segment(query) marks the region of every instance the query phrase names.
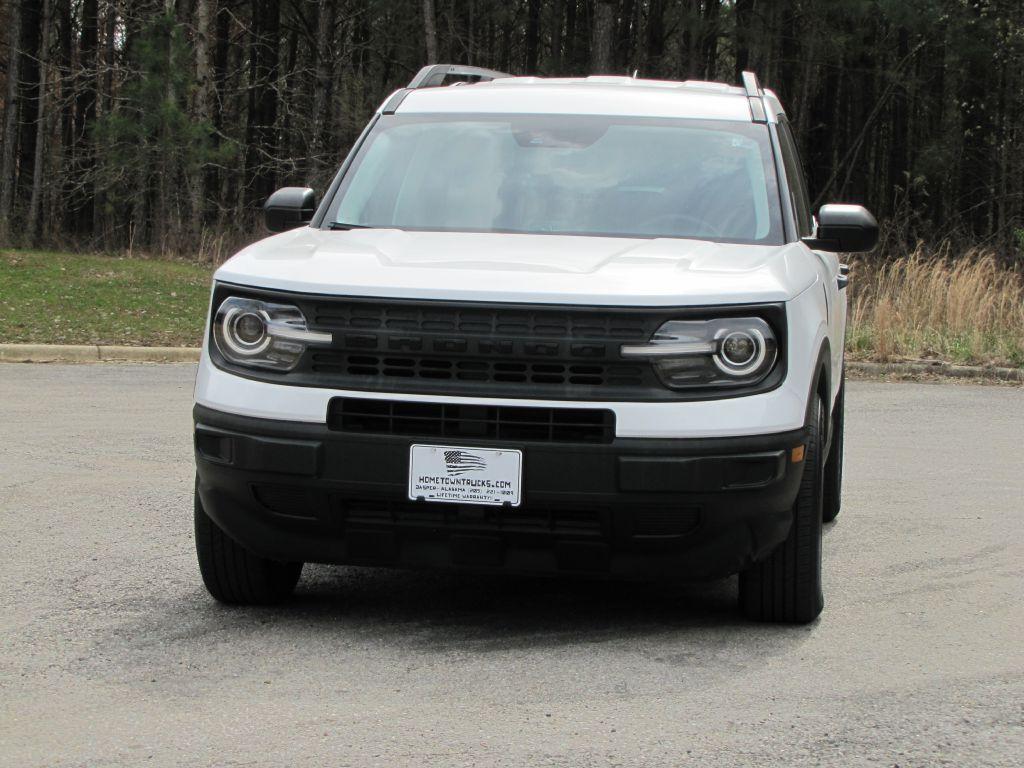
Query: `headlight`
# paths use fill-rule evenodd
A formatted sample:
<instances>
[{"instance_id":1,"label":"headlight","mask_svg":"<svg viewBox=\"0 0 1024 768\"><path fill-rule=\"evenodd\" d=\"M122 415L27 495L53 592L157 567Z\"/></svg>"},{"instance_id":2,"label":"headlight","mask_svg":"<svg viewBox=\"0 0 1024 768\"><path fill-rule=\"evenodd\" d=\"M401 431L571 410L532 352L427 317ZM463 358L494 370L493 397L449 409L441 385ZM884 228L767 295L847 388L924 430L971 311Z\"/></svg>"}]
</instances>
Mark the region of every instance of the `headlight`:
<instances>
[{"instance_id":1,"label":"headlight","mask_svg":"<svg viewBox=\"0 0 1024 768\"><path fill-rule=\"evenodd\" d=\"M679 389L695 387L732 387L753 385L764 379L772 369L778 356L778 343L770 325L761 318L726 318L703 321L669 321L657 330L649 343L641 345L625 345L620 349L623 357L649 359L663 383L670 388Z\"/></svg>"},{"instance_id":2,"label":"headlight","mask_svg":"<svg viewBox=\"0 0 1024 768\"><path fill-rule=\"evenodd\" d=\"M213 335L216 346L225 359L234 364L287 371L295 367L308 345L332 343L332 334L308 331L304 315L298 307L230 296L222 302L216 312L213 323Z\"/></svg>"}]
</instances>

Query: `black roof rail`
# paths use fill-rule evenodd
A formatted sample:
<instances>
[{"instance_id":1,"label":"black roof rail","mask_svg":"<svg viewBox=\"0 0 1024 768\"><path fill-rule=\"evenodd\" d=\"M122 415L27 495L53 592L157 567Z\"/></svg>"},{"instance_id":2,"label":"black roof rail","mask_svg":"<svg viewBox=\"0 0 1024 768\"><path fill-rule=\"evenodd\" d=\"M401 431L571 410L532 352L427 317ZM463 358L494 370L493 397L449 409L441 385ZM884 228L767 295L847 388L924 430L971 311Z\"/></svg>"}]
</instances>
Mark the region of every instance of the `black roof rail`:
<instances>
[{"instance_id":1,"label":"black roof rail","mask_svg":"<svg viewBox=\"0 0 1024 768\"><path fill-rule=\"evenodd\" d=\"M493 70L465 65L449 64L434 64L423 67L411 80L407 88L412 89L441 86L447 76L466 77L473 77L478 82L490 81L499 78L511 77L509 74Z\"/></svg>"},{"instance_id":2,"label":"black roof rail","mask_svg":"<svg viewBox=\"0 0 1024 768\"><path fill-rule=\"evenodd\" d=\"M744 71L741 76L744 90L745 90L751 109L753 122L767 123L767 115L763 100L763 92L760 87L756 74L749 71Z\"/></svg>"}]
</instances>

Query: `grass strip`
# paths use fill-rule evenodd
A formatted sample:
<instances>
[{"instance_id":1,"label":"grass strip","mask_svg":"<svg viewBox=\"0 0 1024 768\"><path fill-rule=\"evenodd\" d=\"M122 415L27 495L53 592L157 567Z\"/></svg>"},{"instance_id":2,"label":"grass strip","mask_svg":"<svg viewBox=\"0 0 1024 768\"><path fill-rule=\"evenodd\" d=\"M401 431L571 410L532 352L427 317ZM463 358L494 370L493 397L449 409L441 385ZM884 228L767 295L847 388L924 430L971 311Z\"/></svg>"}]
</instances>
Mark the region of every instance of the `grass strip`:
<instances>
[{"instance_id":1,"label":"grass strip","mask_svg":"<svg viewBox=\"0 0 1024 768\"><path fill-rule=\"evenodd\" d=\"M201 342L209 296L212 267L184 261L0 249L0 343L111 344L154 346L198 346Z\"/></svg>"}]
</instances>

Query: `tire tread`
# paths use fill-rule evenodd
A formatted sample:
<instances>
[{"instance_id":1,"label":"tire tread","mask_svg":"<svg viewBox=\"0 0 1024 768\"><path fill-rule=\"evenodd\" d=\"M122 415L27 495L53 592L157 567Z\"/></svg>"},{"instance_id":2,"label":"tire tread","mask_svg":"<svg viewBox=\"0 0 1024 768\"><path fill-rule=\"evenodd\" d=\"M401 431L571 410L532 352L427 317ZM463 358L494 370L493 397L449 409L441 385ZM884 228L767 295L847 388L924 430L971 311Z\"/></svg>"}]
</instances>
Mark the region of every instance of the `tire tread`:
<instances>
[{"instance_id":1,"label":"tire tread","mask_svg":"<svg viewBox=\"0 0 1024 768\"><path fill-rule=\"evenodd\" d=\"M740 575L740 602L743 613L750 619L769 622L806 623L815 619L824 607L821 583L821 547L823 463L820 456L821 437L823 422L821 401L817 398L809 423L809 431L804 470L794 510L793 523L788 538L769 556Z\"/></svg>"},{"instance_id":2,"label":"tire tread","mask_svg":"<svg viewBox=\"0 0 1024 768\"><path fill-rule=\"evenodd\" d=\"M301 573L303 563L281 562L262 557L247 550L222 531L203 509L197 487L194 497L194 518L196 550L202 579L209 593L218 601L229 604L256 605L277 603L285 599L292 593Z\"/></svg>"},{"instance_id":3,"label":"tire tread","mask_svg":"<svg viewBox=\"0 0 1024 768\"><path fill-rule=\"evenodd\" d=\"M843 469L845 405L845 378L840 385L832 417L832 436L830 452L825 468L823 503L823 522L829 522L835 520L841 509L841 501Z\"/></svg>"}]
</instances>

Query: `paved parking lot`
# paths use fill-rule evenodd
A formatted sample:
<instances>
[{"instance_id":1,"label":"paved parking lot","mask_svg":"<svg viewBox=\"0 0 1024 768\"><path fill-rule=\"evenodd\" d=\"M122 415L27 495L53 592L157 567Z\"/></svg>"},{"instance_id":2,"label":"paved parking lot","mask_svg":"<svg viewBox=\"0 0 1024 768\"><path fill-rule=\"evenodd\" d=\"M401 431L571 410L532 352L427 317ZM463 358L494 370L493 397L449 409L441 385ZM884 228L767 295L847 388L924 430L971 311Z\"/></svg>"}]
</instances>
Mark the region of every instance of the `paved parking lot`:
<instances>
[{"instance_id":1,"label":"paved parking lot","mask_svg":"<svg viewBox=\"0 0 1024 768\"><path fill-rule=\"evenodd\" d=\"M852 382L848 393L847 484L844 512L826 531L826 609L818 624L801 628L744 624L734 609L736 580L678 588L307 567L294 603L278 609L228 609L211 602L198 581L191 534L191 365L0 365L0 764L7 766L625 766L1022 765L1024 751L1024 390L1018 388Z\"/></svg>"}]
</instances>

